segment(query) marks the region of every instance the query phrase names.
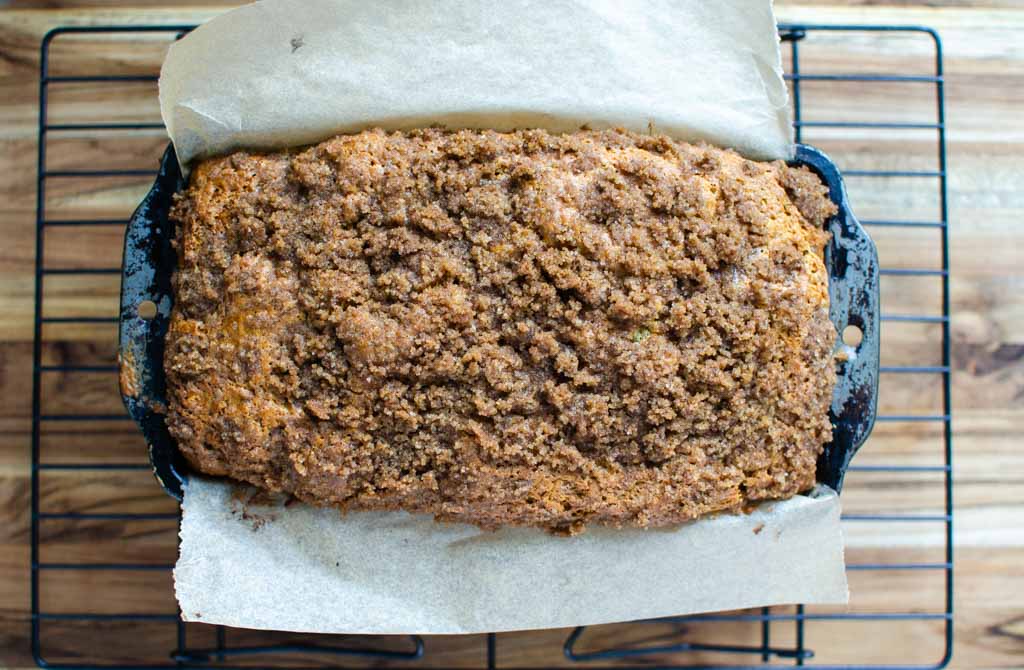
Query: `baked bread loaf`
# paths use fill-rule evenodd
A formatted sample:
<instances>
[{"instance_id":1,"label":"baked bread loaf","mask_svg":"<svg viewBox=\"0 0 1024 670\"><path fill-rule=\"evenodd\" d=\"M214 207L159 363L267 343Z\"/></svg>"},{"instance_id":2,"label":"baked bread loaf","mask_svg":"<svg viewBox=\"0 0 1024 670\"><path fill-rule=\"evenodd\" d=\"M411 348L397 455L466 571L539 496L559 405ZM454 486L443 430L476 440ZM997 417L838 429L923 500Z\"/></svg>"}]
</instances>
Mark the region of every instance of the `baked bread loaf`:
<instances>
[{"instance_id":1,"label":"baked bread loaf","mask_svg":"<svg viewBox=\"0 0 1024 670\"><path fill-rule=\"evenodd\" d=\"M169 430L194 468L341 509L405 510L488 527L527 525L575 533L587 524L662 526L802 492L814 486L816 461L831 432L828 412L835 375L823 248L828 238L823 224L836 211L818 177L804 168L746 160L732 151L618 130L568 133L424 130L405 132L370 131L336 137L310 148L262 154L243 152L199 163L174 208L178 257L174 308L165 345Z\"/></svg>"}]
</instances>

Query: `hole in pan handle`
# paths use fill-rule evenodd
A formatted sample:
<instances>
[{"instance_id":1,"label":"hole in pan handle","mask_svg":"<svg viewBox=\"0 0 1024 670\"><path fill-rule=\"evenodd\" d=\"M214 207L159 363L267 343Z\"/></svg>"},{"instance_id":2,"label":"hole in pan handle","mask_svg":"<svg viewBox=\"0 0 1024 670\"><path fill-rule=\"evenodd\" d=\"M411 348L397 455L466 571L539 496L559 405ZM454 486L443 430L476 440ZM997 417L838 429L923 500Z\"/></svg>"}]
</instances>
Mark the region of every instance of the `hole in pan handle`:
<instances>
[{"instance_id":1,"label":"hole in pan handle","mask_svg":"<svg viewBox=\"0 0 1024 670\"><path fill-rule=\"evenodd\" d=\"M166 427L166 385L163 368L164 340L168 327L173 297L171 278L177 259L171 241L173 237L169 216L173 195L185 184L172 146L167 148L154 184L130 219L125 234L119 320L119 346L120 388L125 408L144 433L155 476L169 494L180 500L186 469L184 461Z\"/></svg>"},{"instance_id":2,"label":"hole in pan handle","mask_svg":"<svg viewBox=\"0 0 1024 670\"><path fill-rule=\"evenodd\" d=\"M833 428L832 441L826 445L817 465L817 480L840 491L847 467L872 430L876 415L879 368L879 265L876 246L851 212L845 187L838 169L823 152L805 145L797 145L795 163L805 165L817 172L828 186L831 198L840 211L828 222L832 236L825 252L825 262L829 272L830 317L837 331L836 358L838 378L830 409L830 417ZM858 330L861 341L855 343Z\"/></svg>"}]
</instances>

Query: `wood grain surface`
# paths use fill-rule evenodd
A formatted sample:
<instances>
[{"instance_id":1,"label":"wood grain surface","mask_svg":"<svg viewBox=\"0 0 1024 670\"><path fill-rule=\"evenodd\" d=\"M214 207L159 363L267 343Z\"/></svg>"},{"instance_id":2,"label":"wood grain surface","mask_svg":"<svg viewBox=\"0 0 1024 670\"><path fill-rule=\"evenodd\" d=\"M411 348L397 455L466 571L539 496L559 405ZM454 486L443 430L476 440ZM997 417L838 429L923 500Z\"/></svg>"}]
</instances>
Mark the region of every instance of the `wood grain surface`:
<instances>
[{"instance_id":1,"label":"wood grain surface","mask_svg":"<svg viewBox=\"0 0 1024 670\"><path fill-rule=\"evenodd\" d=\"M779 3L780 20L817 23L923 24L937 28L944 40L949 144L956 569L955 649L951 668L1024 668L1024 456L1019 435L1024 418L1024 139L1024 7L1021 2L972 0L932 3L837 1ZM115 2L48 2L49 10L0 12L0 455L0 667L29 667L29 483L38 101L39 46L42 35L56 25L195 23L217 14L225 5L120 10ZM43 522L40 560L49 563L129 563L162 567L175 561L175 522L98 520ZM943 655L943 621L818 621L808 622L805 643L818 663L936 663ZM49 613L174 613L170 575L166 570L90 571L47 570L42 577L40 603ZM46 621L44 653L50 662L165 663L178 643L172 623ZM145 470L44 471L39 490L43 512L168 513L176 509ZM802 89L805 120L934 121L933 89L927 85L891 87L853 83L814 82ZM815 37L801 46L804 71L929 74L930 43L926 37L888 38L858 34ZM804 139L825 149L846 169L936 170L935 131L809 128ZM50 170L153 168L166 141L162 131L52 133L46 145ZM43 463L145 463L144 445L130 422L46 423L40 440ZM125 82L112 85L63 84L50 97L50 123L159 121L154 84ZM110 35L61 40L53 55L53 74L154 73L166 48L167 36ZM842 498L851 513L939 514L943 508L942 473L851 473ZM943 570L851 571L852 611L942 613ZM848 523L848 563L936 563L944 560L941 523ZM49 180L45 207L49 218L126 218L149 184L146 177ZM760 628L749 624L689 623L594 627L578 645L585 651L620 645L663 645L686 641L748 645L760 642ZM934 220L939 216L933 178L848 178L854 209L862 219ZM43 251L47 268L116 268L120 265L121 226L49 227ZM941 425L924 423L879 423L857 464L939 465L942 461ZM43 373L43 412L121 414L114 375L99 372ZM118 274L46 276L44 316L111 316L117 313ZM112 366L116 350L113 324L44 326L43 363ZM938 229L872 228L884 267L940 268ZM882 365L939 365L942 331L935 325L885 323ZM942 411L937 375L885 376L880 387L881 413L938 414ZM500 666L569 666L560 650L568 630L498 635ZM883 312L936 315L941 307L938 277L884 277ZM472 667L486 662L482 637L428 637L424 661L394 665ZM757 662L760 656L727 657L689 652L642 657L642 664ZM230 631L231 645L292 641L296 636ZM772 624L772 645L785 648L796 644L791 621ZM211 627L188 625L189 647L215 644ZM371 639L380 649L409 649L406 638ZM244 661L256 667L289 660L264 654ZM352 657L344 662L359 666L379 663ZM307 661L323 666L332 659L317 655Z\"/></svg>"}]
</instances>

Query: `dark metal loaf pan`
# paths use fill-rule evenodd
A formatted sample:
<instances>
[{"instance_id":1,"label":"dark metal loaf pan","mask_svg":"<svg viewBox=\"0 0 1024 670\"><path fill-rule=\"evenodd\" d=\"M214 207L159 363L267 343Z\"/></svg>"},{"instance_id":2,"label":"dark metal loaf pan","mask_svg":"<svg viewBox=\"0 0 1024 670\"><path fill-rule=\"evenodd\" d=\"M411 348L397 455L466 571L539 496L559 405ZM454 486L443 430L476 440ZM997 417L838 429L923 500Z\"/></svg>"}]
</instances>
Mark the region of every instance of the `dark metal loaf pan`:
<instances>
[{"instance_id":1,"label":"dark metal loaf pan","mask_svg":"<svg viewBox=\"0 0 1024 670\"><path fill-rule=\"evenodd\" d=\"M163 364L164 346L173 300L171 277L176 265L176 254L172 248L173 224L168 217L173 194L185 187L173 147L167 147L155 183L130 220L125 239L119 325L119 357L121 368L121 389L125 406L144 434L155 475L165 490L180 501L189 468L165 426L166 386ZM852 214L839 170L825 154L811 147L798 144L793 165L805 165L819 174L828 187L839 212L828 223L832 236L824 257L829 271L830 316L839 334L850 324L862 330L862 340L849 360L838 362L839 379L830 410L833 432L832 441L826 446L817 466L817 480L839 491L848 464L871 431L875 418L879 359L879 276L876 246ZM138 307L148 300L156 305L155 316L142 310Z\"/></svg>"}]
</instances>

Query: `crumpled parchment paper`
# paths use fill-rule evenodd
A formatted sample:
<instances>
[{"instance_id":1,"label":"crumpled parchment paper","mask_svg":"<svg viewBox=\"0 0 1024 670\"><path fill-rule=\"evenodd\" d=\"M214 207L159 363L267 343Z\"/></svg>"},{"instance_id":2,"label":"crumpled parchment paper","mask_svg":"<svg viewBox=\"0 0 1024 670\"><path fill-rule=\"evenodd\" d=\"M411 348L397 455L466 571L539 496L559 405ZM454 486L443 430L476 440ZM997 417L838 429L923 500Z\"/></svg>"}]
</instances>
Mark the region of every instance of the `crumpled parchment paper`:
<instances>
[{"instance_id":1,"label":"crumpled parchment paper","mask_svg":"<svg viewBox=\"0 0 1024 670\"><path fill-rule=\"evenodd\" d=\"M640 3L611 0L441 0L421 3L414 0L269 0L233 10L202 25L170 48L160 79L160 110L182 163L239 148L253 149L302 145L371 126L398 129L435 124L505 130L520 127L543 127L553 131L571 131L583 124L598 128L620 125L639 132L652 128L682 140L702 139L757 159L788 158L791 152L789 115L774 18L769 0L650 0Z\"/></svg>"},{"instance_id":2,"label":"crumpled parchment paper","mask_svg":"<svg viewBox=\"0 0 1024 670\"><path fill-rule=\"evenodd\" d=\"M847 601L837 495L824 486L810 495L758 506L751 514L725 515L672 529L616 529L592 527L577 537L555 537L538 530L508 528L493 533L463 524L436 523L430 516L375 512L340 514L335 510L296 504L256 504L240 499L226 483L192 476L186 491L181 534L181 553L174 573L176 593L184 619L246 628L339 633L472 633L575 626L786 603L834 603Z\"/></svg>"},{"instance_id":3,"label":"crumpled parchment paper","mask_svg":"<svg viewBox=\"0 0 1024 670\"><path fill-rule=\"evenodd\" d=\"M774 20L769 0L653 0L640 4L601 0L436 1L270 0L231 11L198 28L171 48L160 78L161 111L182 163L238 148L257 149L298 145L373 126L396 129L434 124L502 129L533 126L556 131L619 126L733 147L750 158L787 158L791 151L789 119ZM263 507L233 499L231 483L193 477L186 488L180 557L175 572L176 592L185 620L252 628L339 633L474 633L588 624L787 603L839 603L848 600L837 495L828 489L760 507L749 515L724 515L666 530L590 528L578 538L555 537L538 530L508 529L494 533L402 513L340 513L301 505Z\"/></svg>"}]
</instances>

